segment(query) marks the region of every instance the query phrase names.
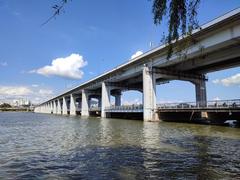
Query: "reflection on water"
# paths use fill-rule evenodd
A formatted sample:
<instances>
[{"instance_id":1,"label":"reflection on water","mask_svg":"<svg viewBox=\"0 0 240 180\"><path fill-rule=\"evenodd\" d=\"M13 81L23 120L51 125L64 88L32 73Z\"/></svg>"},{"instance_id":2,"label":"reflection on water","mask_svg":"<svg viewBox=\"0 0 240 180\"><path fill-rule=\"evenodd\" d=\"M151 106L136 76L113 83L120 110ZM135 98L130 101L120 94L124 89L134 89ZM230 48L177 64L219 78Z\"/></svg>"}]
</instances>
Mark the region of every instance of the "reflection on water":
<instances>
[{"instance_id":1,"label":"reflection on water","mask_svg":"<svg viewBox=\"0 0 240 180\"><path fill-rule=\"evenodd\" d=\"M79 117L68 117L28 113L0 113L0 179L25 179L67 179L71 178L98 179L157 179L155 178L172 179L235 179L240 177L240 132L238 128L234 128L224 127L162 122L160 123L147 123L140 121L95 118L83 119Z\"/></svg>"}]
</instances>

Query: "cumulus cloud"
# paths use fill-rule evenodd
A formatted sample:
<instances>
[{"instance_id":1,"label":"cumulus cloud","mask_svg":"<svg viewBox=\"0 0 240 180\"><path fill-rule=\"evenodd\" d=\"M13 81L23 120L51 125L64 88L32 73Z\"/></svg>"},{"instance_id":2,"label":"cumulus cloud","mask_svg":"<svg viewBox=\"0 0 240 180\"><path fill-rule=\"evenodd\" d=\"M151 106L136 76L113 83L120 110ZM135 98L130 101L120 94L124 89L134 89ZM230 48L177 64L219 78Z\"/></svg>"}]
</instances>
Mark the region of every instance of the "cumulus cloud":
<instances>
[{"instance_id":1,"label":"cumulus cloud","mask_svg":"<svg viewBox=\"0 0 240 180\"><path fill-rule=\"evenodd\" d=\"M14 99L23 98L25 98L29 100L34 103L38 103L43 101L53 96L54 94L52 90L44 87L40 89L38 87L30 86L0 86L0 93L1 101L4 102L8 102Z\"/></svg>"},{"instance_id":2,"label":"cumulus cloud","mask_svg":"<svg viewBox=\"0 0 240 180\"><path fill-rule=\"evenodd\" d=\"M133 59L143 54L143 52L142 51L138 51L130 57L132 58L130 59Z\"/></svg>"},{"instance_id":3,"label":"cumulus cloud","mask_svg":"<svg viewBox=\"0 0 240 180\"><path fill-rule=\"evenodd\" d=\"M136 104L134 105L138 104L136 105L142 104L142 101L138 98L137 98L133 100L123 100L122 103L124 105L131 105Z\"/></svg>"},{"instance_id":4,"label":"cumulus cloud","mask_svg":"<svg viewBox=\"0 0 240 180\"><path fill-rule=\"evenodd\" d=\"M38 91L39 95L44 96L48 96L53 95L53 91L49 89L41 89Z\"/></svg>"},{"instance_id":5,"label":"cumulus cloud","mask_svg":"<svg viewBox=\"0 0 240 180\"><path fill-rule=\"evenodd\" d=\"M220 79L213 80L213 83L216 84L220 84L224 86L239 85L240 85L240 73L237 74L229 77L228 78Z\"/></svg>"},{"instance_id":6,"label":"cumulus cloud","mask_svg":"<svg viewBox=\"0 0 240 180\"><path fill-rule=\"evenodd\" d=\"M32 92L32 90L30 88L22 86L16 87L18 86L0 86L0 95L5 96L26 96L31 94Z\"/></svg>"},{"instance_id":7,"label":"cumulus cloud","mask_svg":"<svg viewBox=\"0 0 240 180\"><path fill-rule=\"evenodd\" d=\"M217 101L222 100L218 97L213 98L214 101Z\"/></svg>"},{"instance_id":8,"label":"cumulus cloud","mask_svg":"<svg viewBox=\"0 0 240 180\"><path fill-rule=\"evenodd\" d=\"M53 75L67 78L74 79L81 79L84 73L80 69L87 65L87 64L86 60L85 62L82 56L78 54L71 54L70 56L62 58L53 59L51 65L48 65L41 68L30 71L30 73L35 73L47 76L51 76Z\"/></svg>"}]
</instances>

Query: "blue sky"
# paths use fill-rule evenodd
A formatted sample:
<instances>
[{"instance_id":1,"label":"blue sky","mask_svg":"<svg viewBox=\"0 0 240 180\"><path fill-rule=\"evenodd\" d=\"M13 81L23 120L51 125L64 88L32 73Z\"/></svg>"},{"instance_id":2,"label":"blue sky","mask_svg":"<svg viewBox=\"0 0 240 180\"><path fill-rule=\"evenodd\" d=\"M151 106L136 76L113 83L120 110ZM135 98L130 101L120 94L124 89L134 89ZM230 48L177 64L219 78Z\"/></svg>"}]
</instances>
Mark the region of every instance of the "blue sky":
<instances>
[{"instance_id":1,"label":"blue sky","mask_svg":"<svg viewBox=\"0 0 240 180\"><path fill-rule=\"evenodd\" d=\"M167 34L165 25L156 27L153 23L153 17L151 11L152 1L144 0L87 0L83 1L73 0L65 6L65 12L42 27L41 24L52 15L52 6L60 1L55 0L49 1L45 0L41 1L35 0L0 0L0 20L1 24L0 33L0 78L0 99L10 98L27 97L36 102L59 93L71 87L78 85L83 82L130 59L132 55L138 51L144 52L150 49L149 44L152 41L154 46L159 45L163 31ZM240 77L238 76L240 68L235 68L229 70L208 74L209 81L207 82L208 98L210 100L217 98L222 99L229 99L240 98L239 92L240 88ZM186 82L174 81L168 84L157 87L157 97L158 101L195 101L195 93L194 86ZM201 25L227 12L240 6L240 0L202 0L201 3L198 18ZM129 92L123 94L123 99L127 99L129 103L141 100L141 93ZM76 55L77 62L73 61L71 65L65 67L63 62L67 56L70 62L72 53ZM220 80L232 77L235 76L236 82L226 85ZM81 68L72 70L77 73L72 76L64 77L73 66ZM64 66L62 70L62 74L50 75L55 73L58 66ZM51 65L53 60L56 60L55 69L47 67ZM73 76L75 79L68 78Z\"/></svg>"}]
</instances>

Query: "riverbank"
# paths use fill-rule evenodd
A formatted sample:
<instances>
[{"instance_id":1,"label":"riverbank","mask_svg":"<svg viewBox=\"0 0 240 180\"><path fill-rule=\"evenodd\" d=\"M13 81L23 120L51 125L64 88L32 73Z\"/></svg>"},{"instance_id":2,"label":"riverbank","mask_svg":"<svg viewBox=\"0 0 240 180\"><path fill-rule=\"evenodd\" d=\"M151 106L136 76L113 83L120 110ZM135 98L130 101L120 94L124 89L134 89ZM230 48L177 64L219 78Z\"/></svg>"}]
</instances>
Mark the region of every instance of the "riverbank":
<instances>
[{"instance_id":1,"label":"riverbank","mask_svg":"<svg viewBox=\"0 0 240 180\"><path fill-rule=\"evenodd\" d=\"M33 112L33 109L27 108L0 108L0 112Z\"/></svg>"}]
</instances>

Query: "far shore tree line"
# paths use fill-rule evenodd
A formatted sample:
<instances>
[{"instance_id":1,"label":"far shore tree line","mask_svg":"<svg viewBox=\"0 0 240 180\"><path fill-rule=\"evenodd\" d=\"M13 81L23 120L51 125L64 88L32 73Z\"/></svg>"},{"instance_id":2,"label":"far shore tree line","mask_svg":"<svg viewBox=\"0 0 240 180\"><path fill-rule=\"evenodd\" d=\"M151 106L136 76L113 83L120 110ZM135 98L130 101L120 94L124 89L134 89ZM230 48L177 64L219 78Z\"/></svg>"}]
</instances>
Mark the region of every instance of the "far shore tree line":
<instances>
[{"instance_id":1,"label":"far shore tree line","mask_svg":"<svg viewBox=\"0 0 240 180\"><path fill-rule=\"evenodd\" d=\"M11 105L7 103L4 103L0 105L0 108L11 108L12 106Z\"/></svg>"}]
</instances>

